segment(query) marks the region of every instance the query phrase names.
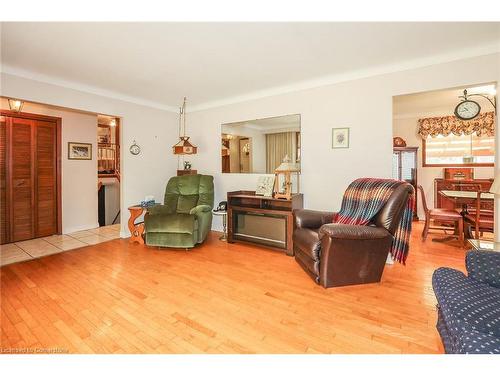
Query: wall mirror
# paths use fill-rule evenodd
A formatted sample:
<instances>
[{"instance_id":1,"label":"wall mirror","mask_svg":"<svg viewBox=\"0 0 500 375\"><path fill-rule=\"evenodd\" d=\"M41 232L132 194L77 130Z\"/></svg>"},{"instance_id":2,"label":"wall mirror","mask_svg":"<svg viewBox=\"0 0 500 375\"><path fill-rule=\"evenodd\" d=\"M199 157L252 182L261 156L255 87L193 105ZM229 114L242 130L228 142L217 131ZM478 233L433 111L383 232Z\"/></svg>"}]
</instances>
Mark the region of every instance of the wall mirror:
<instances>
[{"instance_id":1,"label":"wall mirror","mask_svg":"<svg viewBox=\"0 0 500 375\"><path fill-rule=\"evenodd\" d=\"M232 123L222 124L221 141L221 161L223 173L246 173L273 174L275 170L288 154L289 159L300 164L301 145L300 126L300 114L282 116Z\"/></svg>"}]
</instances>

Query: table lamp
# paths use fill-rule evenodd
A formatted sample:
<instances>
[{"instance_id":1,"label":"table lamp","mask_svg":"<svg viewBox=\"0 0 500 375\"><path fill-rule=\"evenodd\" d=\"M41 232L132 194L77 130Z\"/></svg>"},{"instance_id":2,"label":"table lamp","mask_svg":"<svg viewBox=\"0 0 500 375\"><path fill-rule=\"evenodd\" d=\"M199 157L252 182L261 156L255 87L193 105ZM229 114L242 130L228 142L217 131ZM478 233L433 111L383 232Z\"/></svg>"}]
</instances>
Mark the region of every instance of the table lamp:
<instances>
[{"instance_id":1,"label":"table lamp","mask_svg":"<svg viewBox=\"0 0 500 375\"><path fill-rule=\"evenodd\" d=\"M300 172L300 163L291 162L290 158L286 155L282 162L275 170L275 199L283 199L290 200L292 193L291 173L297 174L297 184L299 180L298 175ZM284 190L285 191L281 192L280 185L280 175L284 175L284 181L283 186ZM297 185L297 187L297 192L299 189Z\"/></svg>"}]
</instances>

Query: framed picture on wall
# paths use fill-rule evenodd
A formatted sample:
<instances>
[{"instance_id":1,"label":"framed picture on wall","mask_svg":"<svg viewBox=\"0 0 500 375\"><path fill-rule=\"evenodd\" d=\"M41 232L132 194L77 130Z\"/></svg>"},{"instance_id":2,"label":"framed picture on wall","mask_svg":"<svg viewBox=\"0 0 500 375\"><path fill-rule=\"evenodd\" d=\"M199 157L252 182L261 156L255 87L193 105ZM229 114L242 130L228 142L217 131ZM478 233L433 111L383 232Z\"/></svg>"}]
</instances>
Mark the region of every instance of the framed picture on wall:
<instances>
[{"instance_id":1,"label":"framed picture on wall","mask_svg":"<svg viewBox=\"0 0 500 375\"><path fill-rule=\"evenodd\" d=\"M332 131L332 148L349 148L349 128L333 128Z\"/></svg>"},{"instance_id":2,"label":"framed picture on wall","mask_svg":"<svg viewBox=\"0 0 500 375\"><path fill-rule=\"evenodd\" d=\"M92 158L92 144L90 143L84 143L68 142L68 159L73 160L91 160Z\"/></svg>"}]
</instances>

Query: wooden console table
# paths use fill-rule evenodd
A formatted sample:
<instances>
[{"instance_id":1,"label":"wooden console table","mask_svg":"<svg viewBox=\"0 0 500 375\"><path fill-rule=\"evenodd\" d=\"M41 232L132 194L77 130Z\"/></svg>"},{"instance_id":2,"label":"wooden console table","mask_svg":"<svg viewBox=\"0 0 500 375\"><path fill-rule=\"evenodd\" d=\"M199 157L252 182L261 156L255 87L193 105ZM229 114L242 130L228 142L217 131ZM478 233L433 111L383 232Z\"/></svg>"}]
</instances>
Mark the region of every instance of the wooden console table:
<instances>
[{"instance_id":1,"label":"wooden console table","mask_svg":"<svg viewBox=\"0 0 500 375\"><path fill-rule=\"evenodd\" d=\"M293 220L293 210L303 208L303 194L292 194L291 200L275 199L276 198L255 195L255 191L235 191L227 193L227 202L228 242L232 243L237 241L248 242L265 246L277 250L283 251L290 256L294 255L292 238L294 225Z\"/></svg>"}]
</instances>

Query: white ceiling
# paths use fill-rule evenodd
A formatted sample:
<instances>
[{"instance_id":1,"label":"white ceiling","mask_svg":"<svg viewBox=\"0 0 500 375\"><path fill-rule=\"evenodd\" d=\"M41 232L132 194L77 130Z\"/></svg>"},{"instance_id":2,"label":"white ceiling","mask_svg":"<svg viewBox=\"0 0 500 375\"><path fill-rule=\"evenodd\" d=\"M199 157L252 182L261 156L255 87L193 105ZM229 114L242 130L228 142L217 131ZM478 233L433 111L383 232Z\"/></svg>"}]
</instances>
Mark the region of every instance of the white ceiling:
<instances>
[{"instance_id":1,"label":"white ceiling","mask_svg":"<svg viewBox=\"0 0 500 375\"><path fill-rule=\"evenodd\" d=\"M357 74L366 76L383 67L394 70L412 63L420 66L453 59L498 51L500 43L500 23L163 23L3 23L2 24L1 47L2 71L139 103L175 110L181 103L183 95L188 97L188 111L231 102L335 82Z\"/></svg>"},{"instance_id":2,"label":"white ceiling","mask_svg":"<svg viewBox=\"0 0 500 375\"><path fill-rule=\"evenodd\" d=\"M455 107L462 99L458 97L463 95L464 88L468 90L468 94L480 94L486 95L493 100L494 98L490 91L496 87L493 83L488 85L472 86L433 91L404 95L397 96L393 98L393 115L396 117L401 117L425 116L429 115L436 116L443 116L453 114ZM477 95L473 95L468 98L477 102L481 107L481 113L486 112L494 111L494 108L486 98Z\"/></svg>"}]
</instances>

